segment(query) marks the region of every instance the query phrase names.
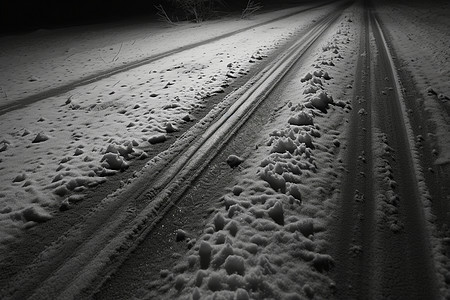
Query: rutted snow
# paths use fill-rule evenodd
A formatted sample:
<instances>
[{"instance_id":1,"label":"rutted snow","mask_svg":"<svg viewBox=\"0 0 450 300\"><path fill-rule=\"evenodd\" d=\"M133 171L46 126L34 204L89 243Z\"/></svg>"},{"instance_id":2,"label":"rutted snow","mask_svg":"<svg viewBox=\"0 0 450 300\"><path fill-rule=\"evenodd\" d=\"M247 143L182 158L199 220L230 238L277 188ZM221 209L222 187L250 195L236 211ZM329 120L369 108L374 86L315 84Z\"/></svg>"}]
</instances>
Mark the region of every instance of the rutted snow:
<instances>
[{"instance_id":1,"label":"rutted snow","mask_svg":"<svg viewBox=\"0 0 450 300\"><path fill-rule=\"evenodd\" d=\"M312 9L303 19L295 16L251 30L251 39L247 32L206 45L179 53L168 58L75 89L65 94L40 101L19 110L4 114L0 121L0 171L0 179L4 184L0 189L0 245L20 234L20 229L32 226L37 222L24 218L24 212L30 207L41 207L36 214L41 212L44 220L52 212L58 209L63 210L70 208L71 201L80 201L85 190L106 181L106 177L125 170L134 159L144 159L148 157L146 151L154 144L171 140L171 133L176 132L179 124L195 120L189 112L202 107L212 94L219 93L237 77L245 76L251 66L262 59L297 30L302 29L331 8ZM45 82L35 88L18 84L24 73L45 71L49 82L57 81L58 71L47 73L45 66L58 66L60 57L50 55L40 63L14 66L16 73L7 72L11 61L18 59L13 52L5 51L10 60L2 60L2 75L15 74L9 79L8 101L15 99L23 92L32 93L49 87ZM164 34L168 42L185 44L187 39L178 39L180 32L187 38L195 36L199 39L218 33L219 28L243 27L243 23L227 20L227 24L234 24L230 27L214 24L210 28L186 26L180 31L166 30L161 33L160 40ZM82 60L95 57L88 49L99 49L102 39L89 37L86 42L86 52L79 53ZM89 67L74 61L69 63L81 71L90 72L112 66L89 62ZM160 46L151 44L145 38L139 42L147 47L146 55L161 50ZM123 46L121 52L127 62L136 55L136 49L127 50ZM277 16L279 12L258 17L256 22L262 22ZM26 45L18 53L34 50ZM134 31L140 38L148 34ZM87 73L76 73L75 79ZM71 82L70 77L62 82ZM56 46L55 51L62 50Z\"/></svg>"},{"instance_id":2,"label":"rutted snow","mask_svg":"<svg viewBox=\"0 0 450 300\"><path fill-rule=\"evenodd\" d=\"M303 9L311 5L300 6L300 7L281 10L258 15L250 19L242 20L232 17L222 20L205 22L201 25L209 30L204 30L197 24L185 23L179 26L171 27L164 23L146 22L142 21L135 24L119 24L113 23L100 26L86 26L55 30L41 30L22 36L8 36L0 38L1 49L0 64L0 82L2 82L0 93L1 104L5 104L41 91L59 86L99 72L162 53L169 50L173 50L191 43L196 43L261 23ZM256 54L257 60L262 57Z\"/></svg>"},{"instance_id":3,"label":"rutted snow","mask_svg":"<svg viewBox=\"0 0 450 300\"><path fill-rule=\"evenodd\" d=\"M426 138L431 142L433 149L434 162L448 177L448 165L450 161L450 122L448 113L450 109L449 95L450 91L450 81L445 79L449 77L450 67L448 59L449 49L447 42L449 38L448 28L450 24L448 19L449 3L445 1L436 1L433 6L417 1L405 4L401 1L393 6L381 6L380 15L392 38L395 51L402 57L401 63L411 75L422 96L416 102L425 108L427 115L427 127L428 133ZM433 250L435 267L440 278L440 283L439 287L442 297L448 298L450 294L450 289L448 281L450 277L449 258L445 250L448 245L446 238L448 234L448 227L441 228L442 232L437 230L436 221L436 216L432 210L431 196L424 180L424 173L434 169L422 170L419 161L418 149L425 138L420 135L415 137L408 123L410 145L413 150L413 159L424 212L425 217L428 223L428 229ZM387 198L389 211L395 211L392 206L397 200L395 196ZM411 28L406 34L397 29L403 26ZM403 114L407 115L406 106L402 103Z\"/></svg>"},{"instance_id":4,"label":"rutted snow","mask_svg":"<svg viewBox=\"0 0 450 300\"><path fill-rule=\"evenodd\" d=\"M266 297L278 299L302 299L306 297L328 298L333 294L334 284L326 274L334 265L333 258L325 252L327 246L324 233L326 229L328 200L337 189L338 169L342 167L339 157L340 145L338 138L340 131L336 130L342 126L350 105L340 100L335 101L331 95L336 91L338 96L343 96L341 87L335 85L348 80L338 75L339 82L326 84L325 74L332 73L335 69L321 61L334 61L333 65L339 66L344 63L343 58L352 51L355 44L347 45L350 39L354 40L355 28L344 19L340 23L338 31L328 33L326 40L333 40L343 48L338 55L326 47L312 58L314 62L308 71L300 70L297 77L280 97L284 104L273 116L274 120L262 130L261 139L254 153L242 163L242 173L232 191L222 197L224 207L215 214L197 243L187 245L193 249L171 270L161 270L161 280L149 283L146 290L141 293L147 299L154 297L168 299L175 298L212 299L216 298L245 299L257 299ZM302 93L312 86L317 87L314 93Z\"/></svg>"},{"instance_id":5,"label":"rutted snow","mask_svg":"<svg viewBox=\"0 0 450 300\"><path fill-rule=\"evenodd\" d=\"M415 82L417 83L424 100L425 109L431 113L430 121L434 123L433 139L436 145L436 158L435 163L443 165L450 163L450 122L448 114L450 110L450 79L450 63L448 59L450 55L448 44L450 37L448 29L450 25L448 14L450 7L448 1L437 1L433 6L415 0L412 4L400 1L392 5L380 5L378 10L382 20L393 40L394 50L404 59L403 64L411 73ZM409 28L406 33L400 28Z\"/></svg>"},{"instance_id":6,"label":"rutted snow","mask_svg":"<svg viewBox=\"0 0 450 300\"><path fill-rule=\"evenodd\" d=\"M254 153L245 159L232 154L227 161L230 167L239 167L242 171L239 181L223 199L223 208L216 213L198 242L180 227L175 238L191 249L172 270L160 270L161 280L149 284L141 295L166 298L181 297L197 299L219 297L245 299L262 297L283 298L330 298L335 286L326 273L333 267L333 258L326 254L327 245L325 237L328 212L335 204L335 195L339 193L339 177L343 171L340 151L349 141L345 138L346 115L352 108L347 99L346 89L351 89L358 34L356 17L350 9L334 33L327 36L327 42L318 48L314 57L298 75L298 79L284 92L285 103L261 132L262 137ZM18 230L49 220L54 209L67 210L72 204L84 199L83 191L105 181L107 176L125 169L135 159L147 159L146 150L154 144L165 142L181 123L193 121L191 111L201 107L211 94L223 92L223 88L236 78L247 74L250 65L264 58L277 44L278 37L286 38L294 31L323 13L323 9L302 20L290 18L274 29L271 25L252 31L252 40L247 33L203 47L203 53L193 50L153 64L102 81L3 116L0 122L0 178L5 184L0 191L0 244L14 238ZM124 42L119 34L115 43L110 41L80 45L81 50L57 48L52 52L39 51L38 56L67 52L51 61L48 57L40 61L47 65L38 72L37 65L17 73L16 79L8 81L9 91L2 86L4 99L15 100L23 91L36 92L51 86L62 73L60 68L53 73L56 77L46 76L50 66L59 65L63 68L94 57L95 61L85 70L75 70L62 79L65 83L86 74L159 52L164 43L148 46L151 41L161 41L164 33L179 34L161 29L161 35L147 36L138 30L133 31L135 40ZM386 160L380 159L378 168L384 193L380 195L382 211L394 231L401 231L402 225L397 222L395 184ZM436 47L435 56L427 58L430 68L442 67L430 87L422 81L423 90L446 104L448 81L442 80L449 68L438 51L449 48ZM440 149L438 163L447 163L446 144L448 121L436 118ZM378 150L382 158L392 150L382 136L377 136L381 146ZM187 25L180 34L191 37L202 31ZM413 63L409 67L431 75L423 63ZM212 37L225 27L218 23L209 33ZM414 24L420 37L427 36L428 28L419 31L420 24ZM396 37L404 45L408 36L395 31ZM434 114L439 110L431 100L427 105ZM29 64L30 60L22 56L20 65ZM356 190L355 201L365 201ZM354 246L351 253L360 253L361 247ZM241 27L242 23L237 22L227 29ZM6 75L11 65L3 68L1 74ZM409 47L413 54L421 47ZM414 36L408 38L414 46ZM234 45L246 45L244 49Z\"/></svg>"},{"instance_id":7,"label":"rutted snow","mask_svg":"<svg viewBox=\"0 0 450 300\"><path fill-rule=\"evenodd\" d=\"M374 156L378 158L376 161L376 168L378 175L377 187L375 190L379 192L376 196L376 202L379 205L378 210L379 219L383 220L382 223L386 222L391 230L396 233L403 231L404 224L400 220L398 216L399 212L398 210L400 199L395 190L397 184L394 179L392 167L389 161L389 159L393 150L389 145L385 134L379 132L375 129L373 145L379 145L374 150L375 154Z\"/></svg>"}]
</instances>

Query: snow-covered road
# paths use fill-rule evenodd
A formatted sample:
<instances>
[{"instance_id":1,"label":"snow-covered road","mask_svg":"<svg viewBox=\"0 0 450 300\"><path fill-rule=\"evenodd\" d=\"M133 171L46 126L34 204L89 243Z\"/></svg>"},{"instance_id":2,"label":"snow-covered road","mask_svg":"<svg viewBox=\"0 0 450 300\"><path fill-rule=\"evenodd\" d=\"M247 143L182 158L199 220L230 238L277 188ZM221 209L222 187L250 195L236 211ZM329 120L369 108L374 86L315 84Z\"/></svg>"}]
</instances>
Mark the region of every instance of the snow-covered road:
<instances>
[{"instance_id":1,"label":"snow-covered road","mask_svg":"<svg viewBox=\"0 0 450 300\"><path fill-rule=\"evenodd\" d=\"M257 15L251 20L239 21L227 19L194 26L186 24L176 29L143 30L133 26L99 38L89 34L74 55L65 56L71 40L49 52L43 50L53 38L51 32L36 55L41 61L26 56L31 44L14 37L2 38L14 43L2 49L2 88L4 95L0 139L0 179L5 183L0 190L0 297L8 299L130 299L217 299L321 299L405 297L409 299L437 299L449 297L448 212L448 127L448 87L427 68L409 60L420 52L407 51L425 31L415 30L405 39L400 28L406 23L427 28L432 12L418 21L414 16L424 8L418 2L407 9L401 0L393 4L372 6L366 1L304 6ZM439 74L448 74L448 64L435 56L430 63L441 63ZM439 26L431 31L433 38L441 38L446 32ZM109 48L112 59L91 60ZM437 41L432 53L449 53ZM434 11L449 10L449 5L442 2ZM18 72L9 76L16 56ZM64 67L79 71L64 73ZM54 53L66 53L51 60ZM402 18L393 17L401 9Z\"/></svg>"},{"instance_id":2,"label":"snow-covered road","mask_svg":"<svg viewBox=\"0 0 450 300\"><path fill-rule=\"evenodd\" d=\"M394 298L439 299L436 272L432 258L433 246L442 249L442 245L433 245L434 241L430 240L432 225L428 226L427 219L431 220L424 208L429 206L430 197L427 188L419 182L424 180L422 169L416 151L416 144L408 138L414 135L410 122L417 121L408 116L398 75L381 28L375 14L367 6L361 37L362 48L357 73L363 75L355 81L354 106L350 122L350 137L353 141L349 146L347 160L348 172L343 187L341 212L336 214L336 221L331 231L336 248L332 252L336 260L335 278L338 288L338 298L359 298L363 295L373 299L384 298L387 292Z\"/></svg>"},{"instance_id":3,"label":"snow-covered road","mask_svg":"<svg viewBox=\"0 0 450 300\"><path fill-rule=\"evenodd\" d=\"M204 29L187 26L175 31L171 28L165 31L141 29L142 42L149 50L150 57L155 52L161 54L163 47L153 40L169 36L166 47L177 50L169 58L157 60L139 67L131 62L132 70L122 69L113 64L101 64L90 61L94 54L80 50L77 54L85 57L79 62L72 62L71 69L78 72L74 78L81 78L81 84L88 74L108 73L110 69L126 71L109 77L82 85L71 85L73 77L58 79L58 71L47 72L42 81L32 81L24 88L20 82L26 82L22 74L29 72L41 72L47 68L60 69L59 56L52 57L52 51L47 53L38 45L33 47L27 43L22 47L9 46L3 58L1 77L3 89L8 97L2 100L2 107L14 110L3 114L0 123L2 129L0 139L1 167L0 180L5 183L0 192L2 203L0 221L0 247L20 233L22 226L27 228L50 218L55 209L67 210L73 203L81 201L88 190L106 181L107 176L119 173L150 158L152 154L156 155L161 144L179 135L179 129L192 121L197 110L210 105L211 97L222 93L233 82L249 73L251 65L260 65L265 56L276 49L279 44L329 11L332 6L310 10L305 18L300 19L294 12L306 10L307 6L264 15L249 23L262 25L253 27L235 21L225 20L226 26L213 22L204 35L198 33ZM95 38L91 36L80 41L93 44L85 47L98 49L105 37ZM137 45L128 52L121 50L131 60L136 58ZM15 93L35 94L30 99L14 97ZM31 64L29 56L34 55L40 58L38 52L46 57ZM54 84L56 90L49 98L41 99ZM115 35L127 40L129 29L125 28L123 33ZM237 34L220 39L211 37L231 33ZM65 44L56 44L54 48L64 48ZM3 82L11 84L11 88L5 89ZM149 33L152 37L151 42L145 39ZM198 47L188 47L193 41ZM176 49L181 47L187 49L180 52ZM203 45L205 38L211 42ZM185 38L179 38L182 32ZM64 86L70 91L64 92Z\"/></svg>"}]
</instances>

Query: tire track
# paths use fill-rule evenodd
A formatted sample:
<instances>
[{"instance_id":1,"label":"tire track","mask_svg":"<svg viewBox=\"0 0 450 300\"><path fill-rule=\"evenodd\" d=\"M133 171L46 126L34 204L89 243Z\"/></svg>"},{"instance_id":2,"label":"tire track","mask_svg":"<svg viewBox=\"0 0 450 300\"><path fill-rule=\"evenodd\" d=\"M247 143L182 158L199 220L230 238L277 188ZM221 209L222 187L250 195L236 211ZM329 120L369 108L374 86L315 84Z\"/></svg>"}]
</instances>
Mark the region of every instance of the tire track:
<instances>
[{"instance_id":1,"label":"tire track","mask_svg":"<svg viewBox=\"0 0 450 300\"><path fill-rule=\"evenodd\" d=\"M441 165L435 163L437 157L435 152L436 143L430 133L434 132L435 125L431 115L424 107L424 96L419 91L412 80L413 76L404 66L407 63L401 58L394 58L401 67L397 72L401 80L401 90L404 91L403 96L407 114L411 121L411 127L415 140L414 142L416 154L421 168L421 173L429 193L427 196L428 204L431 209L431 214L432 218L428 221L433 223L435 231L432 232L435 238L433 245L437 253L440 253L441 257L434 257L438 261L436 265L441 275L445 277L449 270L450 266L448 262L450 255L450 243L444 241L449 236L450 216L449 204L450 190L450 165ZM388 44L394 45L393 39L388 30L384 37L388 40ZM448 293L450 287L447 285L440 286L443 293ZM441 105L443 110L446 111L442 102L436 96L435 100Z\"/></svg>"},{"instance_id":2,"label":"tire track","mask_svg":"<svg viewBox=\"0 0 450 300\"><path fill-rule=\"evenodd\" d=\"M355 299L438 299L436 271L433 262L429 228L428 229L422 201L423 197L417 177L417 173L410 140L409 124L401 106L402 96L389 50L379 25L370 6L366 3L364 7L364 27L361 34L361 51L363 56L358 65L357 76L363 75L356 82L357 87L353 101L355 108L351 119L350 142L347 158L348 173L342 193L342 202L339 214L341 221L336 222L335 254L337 265L333 275L336 281L338 298ZM359 160L355 162L355 156L364 159L363 164Z\"/></svg>"},{"instance_id":3,"label":"tire track","mask_svg":"<svg viewBox=\"0 0 450 300\"><path fill-rule=\"evenodd\" d=\"M414 145L410 142L411 134L409 122L402 106L403 99L392 59L380 26L373 13L372 15L373 32L379 56L376 66L376 82L383 83L379 85L378 98L375 103L377 115L377 126L386 135L386 143L389 148L386 159L392 171L385 180L393 191L392 196L387 194L387 202L391 201L389 209L393 211L398 219L388 222L381 220L377 223L383 229L382 239L388 250L382 261L383 271L381 275L383 292L380 296L391 296L398 299L438 299L436 271L434 265L430 239L430 231L427 223L422 200L424 196L417 178L418 170L413 157Z\"/></svg>"},{"instance_id":4,"label":"tire track","mask_svg":"<svg viewBox=\"0 0 450 300\"><path fill-rule=\"evenodd\" d=\"M183 46L158 54L140 59L111 69L95 73L57 87L53 88L19 99L14 102L0 107L0 116L7 113L27 106L45 99L57 96L66 93L79 87L94 83L117 74L126 72L137 68L182 52L224 39L243 32L249 31L255 28L269 24L303 13L307 11L325 6L333 2L334 1L327 1L280 17L234 31L209 39L188 45Z\"/></svg>"},{"instance_id":5,"label":"tire track","mask_svg":"<svg viewBox=\"0 0 450 300\"><path fill-rule=\"evenodd\" d=\"M340 275L336 277L336 285L345 290L338 290L338 295L343 297L354 298L359 291L354 290L353 286L357 286L361 293L368 295L370 281L365 270L369 269L372 265L370 261L371 255L374 219L373 176L372 150L371 143L372 138L371 99L370 85L373 76L370 69L371 49L369 41L369 14L367 10L363 16L363 24L360 37L360 54L356 71L360 78L355 83L355 91L352 102L353 106L351 118L348 150L346 159L347 175L343 184L341 209L339 213L341 217L336 224L336 252L334 256L337 262L335 272Z\"/></svg>"},{"instance_id":6,"label":"tire track","mask_svg":"<svg viewBox=\"0 0 450 300\"><path fill-rule=\"evenodd\" d=\"M146 170L144 174L119 194L116 193L106 199L86 218L86 222L69 231L52 245L43 251L33 264L11 279L9 285L2 290L2 298L11 299L23 299L74 298L82 291L114 270L139 243L175 202L233 134L251 117L253 112L298 59L322 34L339 16L343 8L342 5L338 11L320 21L306 34L260 73L251 78L245 86L231 94L197 126L184 135L165 153L153 160L153 166Z\"/></svg>"}]
</instances>

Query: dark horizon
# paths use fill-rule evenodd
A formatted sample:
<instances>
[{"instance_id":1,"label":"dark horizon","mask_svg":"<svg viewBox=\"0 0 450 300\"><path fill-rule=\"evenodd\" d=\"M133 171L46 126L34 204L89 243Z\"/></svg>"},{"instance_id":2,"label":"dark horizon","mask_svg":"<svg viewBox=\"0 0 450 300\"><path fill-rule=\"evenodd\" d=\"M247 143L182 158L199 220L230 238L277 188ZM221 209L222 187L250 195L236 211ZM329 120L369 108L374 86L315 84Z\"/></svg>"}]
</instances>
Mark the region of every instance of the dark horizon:
<instances>
[{"instance_id":1,"label":"dark horizon","mask_svg":"<svg viewBox=\"0 0 450 300\"><path fill-rule=\"evenodd\" d=\"M157 11L154 6L162 3L169 12L171 8L167 0L134 0L126 2L122 0L112 0L107 3L100 1L73 1L69 2L53 1L26 2L18 1L5 1L0 4L0 18L1 27L0 32L5 33L15 33L31 31L41 29L50 29L81 25L96 24L108 22L146 18L150 20L158 20ZM225 12L239 11L244 8L247 2L246 0L225 0L225 7L220 8ZM255 1L267 7L271 7L302 2L309 2L312 0L285 0L277 1L276 5L272 1L266 0Z\"/></svg>"}]
</instances>

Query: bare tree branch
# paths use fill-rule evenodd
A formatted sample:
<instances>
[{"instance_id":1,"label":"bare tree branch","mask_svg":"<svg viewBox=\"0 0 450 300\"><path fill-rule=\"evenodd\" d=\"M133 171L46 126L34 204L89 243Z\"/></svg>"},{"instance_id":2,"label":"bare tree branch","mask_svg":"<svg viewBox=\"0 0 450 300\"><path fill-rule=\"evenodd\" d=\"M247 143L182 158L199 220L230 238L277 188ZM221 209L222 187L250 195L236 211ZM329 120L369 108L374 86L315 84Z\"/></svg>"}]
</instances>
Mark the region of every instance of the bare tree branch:
<instances>
[{"instance_id":1,"label":"bare tree branch","mask_svg":"<svg viewBox=\"0 0 450 300\"><path fill-rule=\"evenodd\" d=\"M243 11L241 15L241 19L245 19L249 17L262 8L262 4L261 6L260 3L249 0L246 7Z\"/></svg>"}]
</instances>

